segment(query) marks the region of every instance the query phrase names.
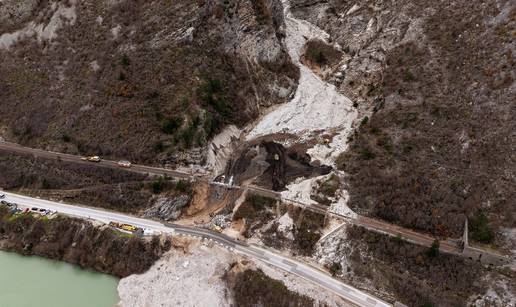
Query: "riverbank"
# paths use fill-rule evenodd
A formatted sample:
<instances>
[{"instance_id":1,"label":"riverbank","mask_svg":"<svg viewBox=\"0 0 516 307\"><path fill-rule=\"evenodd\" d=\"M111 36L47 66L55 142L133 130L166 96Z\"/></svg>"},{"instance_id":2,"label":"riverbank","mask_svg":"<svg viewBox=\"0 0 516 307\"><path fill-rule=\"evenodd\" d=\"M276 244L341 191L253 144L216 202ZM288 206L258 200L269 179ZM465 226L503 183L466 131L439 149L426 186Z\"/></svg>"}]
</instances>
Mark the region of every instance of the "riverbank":
<instances>
[{"instance_id":1,"label":"riverbank","mask_svg":"<svg viewBox=\"0 0 516 307\"><path fill-rule=\"evenodd\" d=\"M155 236L151 238L141 238L119 233L103 225L95 225L91 222L73 218L61 216L51 219L24 214L12 215L5 207L0 207L0 250L15 252L22 255L32 255L41 256L49 259L63 261L85 268L119 277L125 277L132 274L142 273L149 269L172 245L170 239Z\"/></svg>"}]
</instances>

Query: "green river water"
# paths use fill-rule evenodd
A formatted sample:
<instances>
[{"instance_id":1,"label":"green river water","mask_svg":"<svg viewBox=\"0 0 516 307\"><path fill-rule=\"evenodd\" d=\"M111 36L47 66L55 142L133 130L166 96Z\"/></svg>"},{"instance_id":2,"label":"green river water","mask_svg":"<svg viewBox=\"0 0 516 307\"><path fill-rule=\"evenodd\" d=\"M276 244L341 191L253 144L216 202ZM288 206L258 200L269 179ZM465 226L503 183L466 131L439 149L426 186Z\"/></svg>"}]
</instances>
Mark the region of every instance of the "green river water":
<instances>
[{"instance_id":1,"label":"green river water","mask_svg":"<svg viewBox=\"0 0 516 307\"><path fill-rule=\"evenodd\" d=\"M53 261L38 257L27 257L16 254L0 251L0 307L7 307L113 307L118 303L117 289L118 279L111 276L80 269L81 268L62 262Z\"/></svg>"}]
</instances>

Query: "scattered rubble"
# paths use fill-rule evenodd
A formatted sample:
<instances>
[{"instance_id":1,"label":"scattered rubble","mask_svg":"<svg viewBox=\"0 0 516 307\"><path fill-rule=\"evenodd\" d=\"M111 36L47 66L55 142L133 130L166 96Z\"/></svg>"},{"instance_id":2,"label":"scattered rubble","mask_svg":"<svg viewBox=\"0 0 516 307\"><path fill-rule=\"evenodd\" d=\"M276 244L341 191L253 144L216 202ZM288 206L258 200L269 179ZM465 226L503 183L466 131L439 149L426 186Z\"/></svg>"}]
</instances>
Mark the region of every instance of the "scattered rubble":
<instances>
[{"instance_id":1,"label":"scattered rubble","mask_svg":"<svg viewBox=\"0 0 516 307\"><path fill-rule=\"evenodd\" d=\"M155 202L154 206L146 210L143 217L150 218L156 218L168 221L178 219L182 212L185 207L190 203L191 197L188 195L181 195L172 197L163 196L159 196Z\"/></svg>"},{"instance_id":2,"label":"scattered rubble","mask_svg":"<svg viewBox=\"0 0 516 307\"><path fill-rule=\"evenodd\" d=\"M209 247L196 240L185 244L183 254L177 250L173 253L168 253L145 273L140 275L132 275L121 280L118 287L121 306L134 307L157 306L189 306L193 307L226 306L231 305L231 298L227 297L225 283L222 279L232 263L236 260L235 255L227 252L216 246Z\"/></svg>"}]
</instances>

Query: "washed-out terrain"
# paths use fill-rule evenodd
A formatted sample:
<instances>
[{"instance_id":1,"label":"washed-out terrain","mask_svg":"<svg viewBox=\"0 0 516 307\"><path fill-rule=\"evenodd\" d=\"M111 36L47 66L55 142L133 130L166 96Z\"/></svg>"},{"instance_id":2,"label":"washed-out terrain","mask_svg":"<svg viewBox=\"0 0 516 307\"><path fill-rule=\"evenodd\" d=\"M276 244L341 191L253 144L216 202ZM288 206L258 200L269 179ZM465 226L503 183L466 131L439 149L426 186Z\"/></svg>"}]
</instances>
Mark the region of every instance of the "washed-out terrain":
<instances>
[{"instance_id":1,"label":"washed-out terrain","mask_svg":"<svg viewBox=\"0 0 516 307\"><path fill-rule=\"evenodd\" d=\"M0 107L0 139L40 149L94 156L198 172L193 180L179 180L34 157L0 153L0 187L16 192L124 212L147 218L207 228L277 251L326 270L331 275L388 302L398 301L411 306L510 306L516 304L514 267L487 267L476 261L405 242L399 237L384 236L303 207L311 204L345 217L369 216L442 239L461 237L467 220L471 244L507 255L516 261L516 221L515 96L514 67L516 7L510 0L466 1L229 0L173 1L4 1L0 2ZM2 248L59 259L124 277L118 287L122 305L135 306L166 304L189 306L271 304L282 306L344 306L340 299L300 279L207 243L182 237L145 239L128 237L103 226L61 217L50 222L36 218L14 218L4 211L0 224ZM225 185L255 186L279 196L283 201L248 191L207 184L213 180ZM121 250L145 255L116 260ZM67 236L57 238L52 231L69 225ZM81 256L92 244L101 246L97 253ZM85 229L94 239L79 235L78 228Z\"/></svg>"}]
</instances>

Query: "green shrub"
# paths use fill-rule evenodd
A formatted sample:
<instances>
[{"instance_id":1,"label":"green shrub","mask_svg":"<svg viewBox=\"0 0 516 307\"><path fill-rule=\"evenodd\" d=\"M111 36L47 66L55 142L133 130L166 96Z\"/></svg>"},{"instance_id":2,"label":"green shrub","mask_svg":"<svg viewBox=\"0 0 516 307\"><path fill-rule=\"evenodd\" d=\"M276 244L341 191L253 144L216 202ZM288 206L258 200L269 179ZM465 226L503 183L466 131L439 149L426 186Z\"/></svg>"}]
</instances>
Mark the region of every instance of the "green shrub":
<instances>
[{"instance_id":1,"label":"green shrub","mask_svg":"<svg viewBox=\"0 0 516 307\"><path fill-rule=\"evenodd\" d=\"M43 178L41 185L41 188L44 189L49 189L51 188L51 184L49 182L46 178Z\"/></svg>"},{"instance_id":2,"label":"green shrub","mask_svg":"<svg viewBox=\"0 0 516 307\"><path fill-rule=\"evenodd\" d=\"M165 146L163 142L161 141L157 142L154 146L154 150L157 152L163 152L165 150Z\"/></svg>"},{"instance_id":3,"label":"green shrub","mask_svg":"<svg viewBox=\"0 0 516 307\"><path fill-rule=\"evenodd\" d=\"M334 48L333 46L326 43L320 40L310 40L306 45L306 51L304 55L304 58L313 63L315 63L321 67L324 67L330 65L336 64L340 60L342 53Z\"/></svg>"},{"instance_id":4,"label":"green shrub","mask_svg":"<svg viewBox=\"0 0 516 307\"><path fill-rule=\"evenodd\" d=\"M483 213L479 212L469 219L469 229L470 235L472 240L482 243L488 244L493 242L494 238L493 232L489 226L487 217Z\"/></svg>"},{"instance_id":5,"label":"green shrub","mask_svg":"<svg viewBox=\"0 0 516 307\"><path fill-rule=\"evenodd\" d=\"M319 188L319 192L326 196L331 197L335 196L335 194L339 188L340 186L340 181L337 175L333 174L327 179L327 180L321 183Z\"/></svg>"},{"instance_id":6,"label":"green shrub","mask_svg":"<svg viewBox=\"0 0 516 307\"><path fill-rule=\"evenodd\" d=\"M407 70L404 74L403 79L406 82L410 82L415 80L415 77L411 71Z\"/></svg>"},{"instance_id":7,"label":"green shrub","mask_svg":"<svg viewBox=\"0 0 516 307\"><path fill-rule=\"evenodd\" d=\"M360 153L362 159L365 160L371 160L375 158L377 156L368 148L363 148Z\"/></svg>"},{"instance_id":8,"label":"green shrub","mask_svg":"<svg viewBox=\"0 0 516 307\"><path fill-rule=\"evenodd\" d=\"M172 134L182 125L183 119L179 117L173 117L169 118L166 118L163 122L162 127L162 131L167 134Z\"/></svg>"},{"instance_id":9,"label":"green shrub","mask_svg":"<svg viewBox=\"0 0 516 307\"><path fill-rule=\"evenodd\" d=\"M438 240L436 238L432 244L428 251L427 252L427 256L431 258L434 258L438 256L439 254L439 248L440 244Z\"/></svg>"},{"instance_id":10,"label":"green shrub","mask_svg":"<svg viewBox=\"0 0 516 307\"><path fill-rule=\"evenodd\" d=\"M175 189L178 191L185 193L190 193L192 188L190 182L184 180L180 180L176 182Z\"/></svg>"},{"instance_id":11,"label":"green shrub","mask_svg":"<svg viewBox=\"0 0 516 307\"><path fill-rule=\"evenodd\" d=\"M334 276L342 271L342 265L338 262L333 262L329 269L332 275L333 276Z\"/></svg>"},{"instance_id":12,"label":"green shrub","mask_svg":"<svg viewBox=\"0 0 516 307\"><path fill-rule=\"evenodd\" d=\"M364 126L368 123L369 119L368 116L365 116L361 121L360 126Z\"/></svg>"},{"instance_id":13,"label":"green shrub","mask_svg":"<svg viewBox=\"0 0 516 307\"><path fill-rule=\"evenodd\" d=\"M226 100L223 86L221 81L217 79L209 79L204 85L200 87L200 97L204 103L213 107L217 113L219 113L222 117L227 118L230 116L231 109L229 105Z\"/></svg>"},{"instance_id":14,"label":"green shrub","mask_svg":"<svg viewBox=\"0 0 516 307\"><path fill-rule=\"evenodd\" d=\"M209 139L216 134L220 126L220 122L213 116L213 114L208 111L206 111L204 121L203 128L205 132L207 140L208 139Z\"/></svg>"},{"instance_id":15,"label":"green shrub","mask_svg":"<svg viewBox=\"0 0 516 307\"><path fill-rule=\"evenodd\" d=\"M159 179L151 183L151 187L152 191L154 194L158 194L162 192L164 188L166 182L165 181L163 177L160 177Z\"/></svg>"},{"instance_id":16,"label":"green shrub","mask_svg":"<svg viewBox=\"0 0 516 307\"><path fill-rule=\"evenodd\" d=\"M121 65L125 66L129 66L130 64L130 60L126 54L122 55L122 57L120 61Z\"/></svg>"},{"instance_id":17,"label":"green shrub","mask_svg":"<svg viewBox=\"0 0 516 307\"><path fill-rule=\"evenodd\" d=\"M186 148L190 148L191 147L195 136L197 132L197 127L195 122L191 122L188 126L188 127L184 129L181 133L181 138Z\"/></svg>"}]
</instances>

